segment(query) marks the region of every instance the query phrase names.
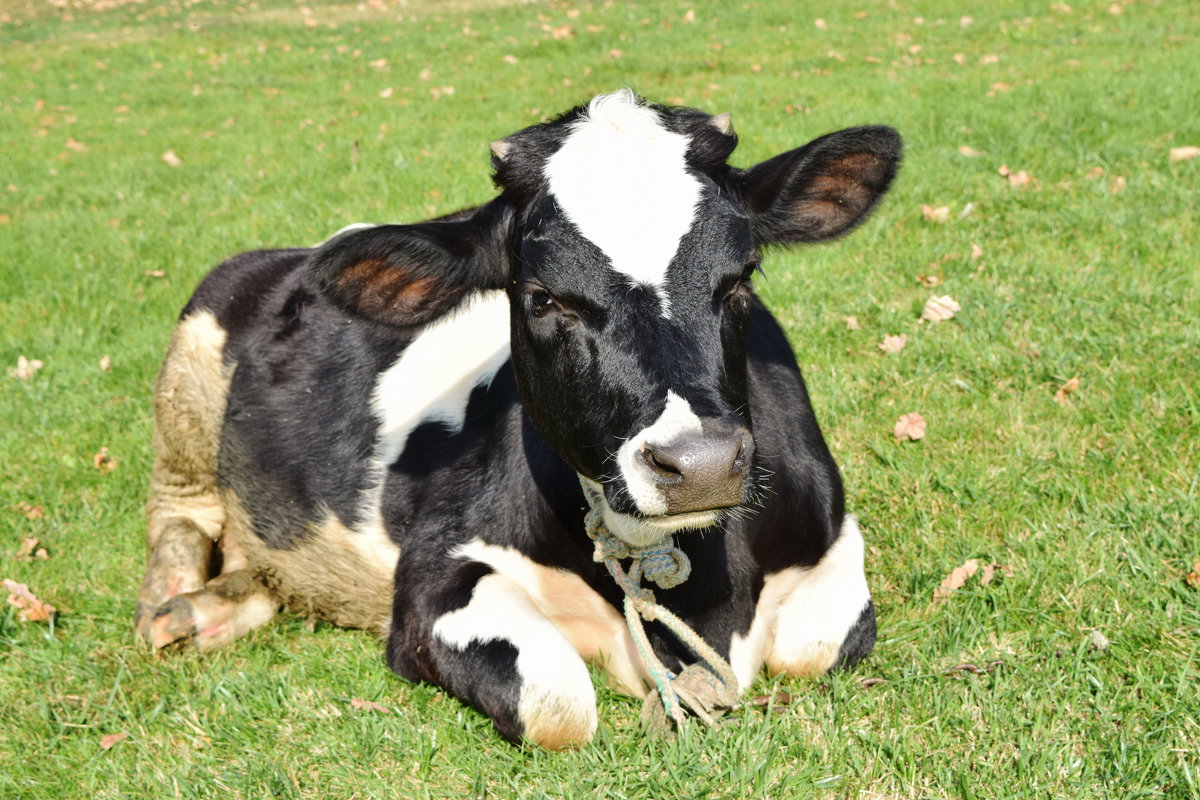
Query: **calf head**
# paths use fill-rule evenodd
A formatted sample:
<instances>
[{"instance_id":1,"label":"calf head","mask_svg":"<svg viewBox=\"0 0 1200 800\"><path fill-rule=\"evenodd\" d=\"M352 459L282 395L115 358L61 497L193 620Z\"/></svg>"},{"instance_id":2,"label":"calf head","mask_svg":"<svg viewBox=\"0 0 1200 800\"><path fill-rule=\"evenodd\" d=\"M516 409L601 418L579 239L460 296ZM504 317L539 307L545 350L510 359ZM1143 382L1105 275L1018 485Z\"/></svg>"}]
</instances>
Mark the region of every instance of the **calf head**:
<instances>
[{"instance_id":1,"label":"calf head","mask_svg":"<svg viewBox=\"0 0 1200 800\"><path fill-rule=\"evenodd\" d=\"M842 235L864 219L887 189L900 162L900 137L887 127L864 127L835 132L743 171L725 163L737 142L728 116L652 105L625 90L600 96L550 122L527 128L491 146L499 197L478 209L436 221L355 231L336 238L317 251L309 269L325 293L341 306L386 326L412 329L450 312L480 290L503 289L509 296L513 366L529 418L561 456L602 494L604 515L611 531L635 545L648 544L678 530L714 525L725 510L752 501L755 491L753 422L748 412L747 333L754 278L764 245L823 241Z\"/></svg>"}]
</instances>

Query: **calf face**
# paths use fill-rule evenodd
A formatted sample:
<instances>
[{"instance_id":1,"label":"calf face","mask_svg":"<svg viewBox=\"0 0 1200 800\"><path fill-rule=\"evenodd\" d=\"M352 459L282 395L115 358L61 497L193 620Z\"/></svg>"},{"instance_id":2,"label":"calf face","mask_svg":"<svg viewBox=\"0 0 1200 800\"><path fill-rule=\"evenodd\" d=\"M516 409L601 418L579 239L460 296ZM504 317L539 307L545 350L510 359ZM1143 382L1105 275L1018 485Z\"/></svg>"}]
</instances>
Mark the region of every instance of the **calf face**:
<instances>
[{"instance_id":1,"label":"calf face","mask_svg":"<svg viewBox=\"0 0 1200 800\"><path fill-rule=\"evenodd\" d=\"M752 283L765 245L817 241L838 237L862 221L886 190L900 161L900 138L888 127L864 127L833 133L743 171L725 163L737 143L728 116L650 105L626 90L596 98L551 122L525 129L492 146L499 197L479 209L437 221L346 232L323 246L313 257L309 271L336 304L392 329L412 329L472 301L480 291L503 289L509 298L512 362L526 412L543 436L580 476L602 488L608 528L633 544L648 544L678 530L711 526L728 510L756 499L755 441L748 406L746 341Z\"/></svg>"}]
</instances>

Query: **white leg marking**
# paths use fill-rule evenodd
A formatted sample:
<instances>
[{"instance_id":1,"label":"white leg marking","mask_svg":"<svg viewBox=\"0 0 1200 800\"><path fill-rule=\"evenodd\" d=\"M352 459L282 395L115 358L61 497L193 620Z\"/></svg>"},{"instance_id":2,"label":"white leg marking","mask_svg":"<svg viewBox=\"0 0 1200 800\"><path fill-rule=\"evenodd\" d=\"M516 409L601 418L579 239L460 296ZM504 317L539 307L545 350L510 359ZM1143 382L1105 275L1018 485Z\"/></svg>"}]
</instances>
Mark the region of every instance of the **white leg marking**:
<instances>
[{"instance_id":1,"label":"white leg marking","mask_svg":"<svg viewBox=\"0 0 1200 800\"><path fill-rule=\"evenodd\" d=\"M484 563L522 588L536 607L568 640L582 659L602 665L612 680L613 688L636 697L642 696L651 681L641 662L622 615L588 586L577 574L535 563L518 550L487 544L477 539L453 550L451 556Z\"/></svg>"},{"instance_id":2,"label":"white leg marking","mask_svg":"<svg viewBox=\"0 0 1200 800\"><path fill-rule=\"evenodd\" d=\"M667 270L683 238L692 227L701 192L700 183L687 169L685 161L691 138L665 129L657 112L639 103L632 91L627 89L594 98L559 150L547 162L543 174L559 207L582 235L608 255L614 270L625 274L632 283L652 287L659 297L664 318L670 316L670 301L666 291Z\"/></svg>"},{"instance_id":3,"label":"white leg marking","mask_svg":"<svg viewBox=\"0 0 1200 800\"><path fill-rule=\"evenodd\" d=\"M767 665L773 671L804 675L820 675L835 665L842 644L870 599L864 571L864 543L855 518L847 514L839 537L817 565L811 568L789 568L767 577L747 642L755 636L759 618L765 616L770 637L765 654Z\"/></svg>"},{"instance_id":4,"label":"white leg marking","mask_svg":"<svg viewBox=\"0 0 1200 800\"><path fill-rule=\"evenodd\" d=\"M478 580L468 605L438 618L433 628L433 634L450 646L462 650L473 642L505 640L517 649L516 667L522 683L517 709L524 728L525 738L552 749L591 740L597 725L596 695L584 663L566 637L539 611L521 586L507 576L493 573Z\"/></svg>"}]
</instances>

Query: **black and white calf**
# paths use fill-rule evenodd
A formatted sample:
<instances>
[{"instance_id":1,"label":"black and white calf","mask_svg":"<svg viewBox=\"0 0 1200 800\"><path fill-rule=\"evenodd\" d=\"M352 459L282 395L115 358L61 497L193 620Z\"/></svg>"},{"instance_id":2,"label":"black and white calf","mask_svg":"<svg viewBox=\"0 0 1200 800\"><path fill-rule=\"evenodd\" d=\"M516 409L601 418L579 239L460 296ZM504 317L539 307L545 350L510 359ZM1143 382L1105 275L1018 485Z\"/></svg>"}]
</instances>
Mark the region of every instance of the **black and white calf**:
<instances>
[{"instance_id":1,"label":"black and white calf","mask_svg":"<svg viewBox=\"0 0 1200 800\"><path fill-rule=\"evenodd\" d=\"M652 105L624 89L494 143L492 164L500 194L480 207L417 224L354 228L315 248L243 253L207 276L182 313L155 389L155 463L149 512L149 563L138 601L136 628L155 647L183 640L206 649L268 622L281 603L341 625L366 627L387 635L387 663L404 678L434 682L491 717L502 736L555 748L588 742L597 727L596 698L584 661L601 663L615 686L639 696L647 690L646 675L617 609L622 597L584 536L581 479L600 489L609 531L638 546L673 536L692 561L691 579L657 596L730 660L743 690L762 668L810 675L861 659L873 646L876 625L863 571L863 544L786 338L751 289L765 245L823 241L847 232L865 218L889 186L900 161L900 138L888 127L863 127L833 133L745 170L726 164L737 142L728 116ZM652 644L669 668L693 660L668 632L651 624Z\"/></svg>"}]
</instances>

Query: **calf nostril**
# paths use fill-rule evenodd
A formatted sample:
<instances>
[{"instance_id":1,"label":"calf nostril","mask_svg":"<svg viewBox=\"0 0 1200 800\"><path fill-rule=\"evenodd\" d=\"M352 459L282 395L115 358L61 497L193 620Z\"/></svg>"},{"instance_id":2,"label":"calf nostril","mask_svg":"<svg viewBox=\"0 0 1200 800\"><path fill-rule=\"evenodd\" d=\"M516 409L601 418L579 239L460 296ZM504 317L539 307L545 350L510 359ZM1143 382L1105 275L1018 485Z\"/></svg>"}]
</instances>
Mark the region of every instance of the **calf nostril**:
<instances>
[{"instance_id":1,"label":"calf nostril","mask_svg":"<svg viewBox=\"0 0 1200 800\"><path fill-rule=\"evenodd\" d=\"M658 450L648 444L643 446L640 454L643 461L655 474L660 481L674 483L683 480L683 466L671 454Z\"/></svg>"}]
</instances>

